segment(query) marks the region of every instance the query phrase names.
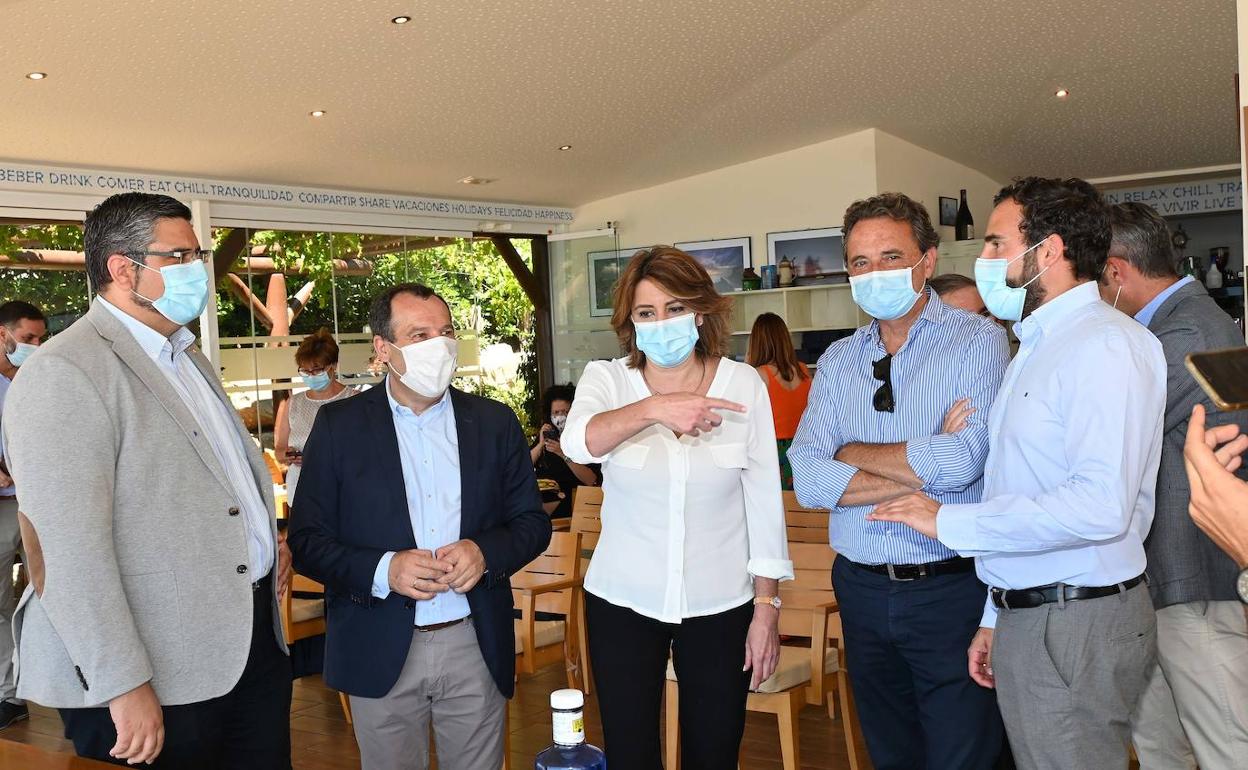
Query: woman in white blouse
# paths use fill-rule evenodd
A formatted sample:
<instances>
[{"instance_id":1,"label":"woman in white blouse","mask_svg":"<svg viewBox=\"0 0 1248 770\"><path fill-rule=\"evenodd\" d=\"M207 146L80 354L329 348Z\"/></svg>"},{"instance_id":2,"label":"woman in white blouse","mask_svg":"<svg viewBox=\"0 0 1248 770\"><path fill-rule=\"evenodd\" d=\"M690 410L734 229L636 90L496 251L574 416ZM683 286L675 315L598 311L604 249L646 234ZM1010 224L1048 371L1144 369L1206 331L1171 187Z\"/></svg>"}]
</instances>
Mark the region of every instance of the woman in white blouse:
<instances>
[{"instance_id":1,"label":"woman in white blouse","mask_svg":"<svg viewBox=\"0 0 1248 770\"><path fill-rule=\"evenodd\" d=\"M565 454L577 462L603 464L602 534L586 577L586 617L608 759L616 770L660 770L659 714L669 652L679 681L682 762L685 767L712 770L735 768L744 725L746 692L773 674L778 656L778 581L792 579L771 410L765 384L753 368L724 357L731 301L717 294L705 269L686 253L661 245L634 255L615 288L613 323L626 357L586 367L561 438Z\"/></svg>"}]
</instances>

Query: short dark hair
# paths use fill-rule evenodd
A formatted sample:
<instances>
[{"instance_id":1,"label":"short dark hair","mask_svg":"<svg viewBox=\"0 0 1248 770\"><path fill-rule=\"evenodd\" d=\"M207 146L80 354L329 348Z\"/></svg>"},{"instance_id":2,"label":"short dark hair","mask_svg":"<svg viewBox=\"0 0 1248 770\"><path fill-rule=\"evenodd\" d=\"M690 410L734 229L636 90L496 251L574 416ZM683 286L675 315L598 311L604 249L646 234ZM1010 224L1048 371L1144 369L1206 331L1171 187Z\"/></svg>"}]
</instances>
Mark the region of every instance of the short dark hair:
<instances>
[{"instance_id":1,"label":"short dark hair","mask_svg":"<svg viewBox=\"0 0 1248 770\"><path fill-rule=\"evenodd\" d=\"M392 302L394 298L401 294L407 293L422 299L438 298L450 312L449 303L430 287L419 283L409 282L395 285L382 291L373 299L369 314L369 325L374 335L378 335L387 341L394 342L395 336L392 327Z\"/></svg>"},{"instance_id":2,"label":"short dark hair","mask_svg":"<svg viewBox=\"0 0 1248 770\"><path fill-rule=\"evenodd\" d=\"M975 280L962 274L948 273L929 278L927 283L938 296L943 296L951 292L967 288L976 288Z\"/></svg>"},{"instance_id":3,"label":"short dark hair","mask_svg":"<svg viewBox=\"0 0 1248 770\"><path fill-rule=\"evenodd\" d=\"M23 320L28 320L46 323L46 318L39 308L28 302L20 300L11 300L0 305L0 324L10 328Z\"/></svg>"},{"instance_id":4,"label":"short dark hair","mask_svg":"<svg viewBox=\"0 0 1248 770\"><path fill-rule=\"evenodd\" d=\"M108 258L113 254L146 251L153 239L154 229L159 219L171 218L192 221L191 209L175 199L164 195L130 192L110 196L98 205L86 216L83 235L86 269L92 289L97 293L112 280L107 267Z\"/></svg>"},{"instance_id":5,"label":"short dark hair","mask_svg":"<svg viewBox=\"0 0 1248 770\"><path fill-rule=\"evenodd\" d=\"M307 365L329 366L339 364L339 346L328 328L322 327L316 332L304 338L298 347L295 354L296 365L301 368Z\"/></svg>"},{"instance_id":6,"label":"short dark hair","mask_svg":"<svg viewBox=\"0 0 1248 770\"><path fill-rule=\"evenodd\" d=\"M898 222L907 222L922 253L939 246L940 236L933 226L926 208L920 203L901 193L886 192L863 200L856 201L849 206L844 214L842 230L844 242L847 246L852 228L861 221L871 219L885 217Z\"/></svg>"},{"instance_id":7,"label":"short dark hair","mask_svg":"<svg viewBox=\"0 0 1248 770\"><path fill-rule=\"evenodd\" d=\"M1085 180L1074 178L1060 179L1052 178L1026 177L1016 179L998 192L994 199L994 206L1011 199L1019 204L1023 210L1020 228L1027 246L1032 246L1052 234L1060 235L1065 247L1064 257L1073 263L1075 278L1099 280L1105 264L1111 237L1108 207L1098 190Z\"/></svg>"},{"instance_id":8,"label":"short dark hair","mask_svg":"<svg viewBox=\"0 0 1248 770\"><path fill-rule=\"evenodd\" d=\"M1156 210L1149 206L1138 202L1125 202L1110 207L1109 213L1112 235L1109 251L1115 256L1124 258L1143 275L1150 278L1170 278L1178 276L1177 258L1167 223Z\"/></svg>"},{"instance_id":9,"label":"short dark hair","mask_svg":"<svg viewBox=\"0 0 1248 770\"><path fill-rule=\"evenodd\" d=\"M575 389L571 383L565 384L558 384L548 387L544 392L542 398L543 418L550 419L554 401L566 401L570 404L574 401Z\"/></svg>"}]
</instances>

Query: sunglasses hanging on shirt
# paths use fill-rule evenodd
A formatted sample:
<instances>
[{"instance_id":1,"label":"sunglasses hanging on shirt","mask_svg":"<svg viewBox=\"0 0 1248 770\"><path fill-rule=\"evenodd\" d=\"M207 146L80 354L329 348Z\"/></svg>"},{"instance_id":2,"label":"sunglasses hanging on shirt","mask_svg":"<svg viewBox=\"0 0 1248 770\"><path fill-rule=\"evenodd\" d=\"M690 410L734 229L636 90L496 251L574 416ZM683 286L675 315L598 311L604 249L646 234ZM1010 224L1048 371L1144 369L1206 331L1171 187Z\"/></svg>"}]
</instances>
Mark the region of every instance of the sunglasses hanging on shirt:
<instances>
[{"instance_id":1,"label":"sunglasses hanging on shirt","mask_svg":"<svg viewBox=\"0 0 1248 770\"><path fill-rule=\"evenodd\" d=\"M894 393L891 381L891 368L892 354L888 354L879 360L873 362L873 377L883 382L873 396L873 406L876 411L892 413L895 407Z\"/></svg>"}]
</instances>

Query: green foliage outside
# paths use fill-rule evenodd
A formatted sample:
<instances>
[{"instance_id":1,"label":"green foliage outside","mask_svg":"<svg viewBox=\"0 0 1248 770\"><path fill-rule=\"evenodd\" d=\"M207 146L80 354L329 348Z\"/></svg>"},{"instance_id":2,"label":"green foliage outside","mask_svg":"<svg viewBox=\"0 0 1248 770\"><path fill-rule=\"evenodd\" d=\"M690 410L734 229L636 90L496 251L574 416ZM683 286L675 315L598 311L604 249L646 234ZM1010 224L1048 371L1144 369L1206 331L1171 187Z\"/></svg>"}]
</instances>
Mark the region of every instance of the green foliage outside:
<instances>
[{"instance_id":1,"label":"green foliage outside","mask_svg":"<svg viewBox=\"0 0 1248 770\"><path fill-rule=\"evenodd\" d=\"M412 281L428 284L447 300L457 329L479 332L480 348L502 342L521 352L522 360L516 379L499 387L469 377L456 385L506 403L516 412L527 434L535 430L537 376L532 305L506 264L489 241L454 240L443 246L417 250L400 250L373 257L371 275L331 277L333 259L361 259L365 237L351 234L254 231L250 239L253 246L261 245L287 275L287 295L292 298L307 281L316 281L311 299L291 326L291 335L307 335L322 327L335 329L335 297L337 308L337 328L340 333L359 333L366 327L372 298L380 291L399 282ZM40 305L50 317L53 333L72 322L89 305L85 272L0 270L0 300L23 297ZM29 226L0 225L0 254L26 249L82 250L80 227L57 225ZM248 307L222 283L217 290L219 332L222 337L249 337L254 331ZM238 274L262 302L268 290L269 274L248 275L240 270ZM512 241L525 261L531 265L530 243L526 238ZM263 337L268 331L256 321L254 335ZM215 237L218 246L230 231L222 230Z\"/></svg>"}]
</instances>

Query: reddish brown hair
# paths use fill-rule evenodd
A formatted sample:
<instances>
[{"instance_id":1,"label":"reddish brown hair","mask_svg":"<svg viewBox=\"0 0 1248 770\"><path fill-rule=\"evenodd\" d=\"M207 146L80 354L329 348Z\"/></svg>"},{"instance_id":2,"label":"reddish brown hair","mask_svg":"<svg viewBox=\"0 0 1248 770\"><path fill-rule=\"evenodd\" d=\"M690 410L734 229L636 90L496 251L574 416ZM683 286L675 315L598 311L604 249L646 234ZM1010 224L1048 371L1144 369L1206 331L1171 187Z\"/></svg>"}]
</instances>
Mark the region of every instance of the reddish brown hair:
<instances>
[{"instance_id":1,"label":"reddish brown hair","mask_svg":"<svg viewBox=\"0 0 1248 770\"><path fill-rule=\"evenodd\" d=\"M682 300L692 311L703 316L695 351L700 358L723 355L730 332L729 323L733 300L717 293L705 268L690 255L674 247L661 245L639 251L633 256L619 278L614 290L611 323L618 336L622 350L628 355L630 368L641 368L646 356L636 346L634 326L631 315L637 284L644 279L649 279L675 298Z\"/></svg>"},{"instance_id":2,"label":"reddish brown hair","mask_svg":"<svg viewBox=\"0 0 1248 770\"><path fill-rule=\"evenodd\" d=\"M326 367L338 364L339 354L339 348L328 328L322 328L313 334L308 336L302 340L295 354L296 365L302 368L306 365L313 365Z\"/></svg>"},{"instance_id":3,"label":"reddish brown hair","mask_svg":"<svg viewBox=\"0 0 1248 770\"><path fill-rule=\"evenodd\" d=\"M809 378L809 372L806 366L798 360L787 326L781 316L768 312L759 315L754 322L748 343L746 361L750 366L758 367L771 364L776 367L782 380L789 381L795 378L803 380Z\"/></svg>"}]
</instances>

